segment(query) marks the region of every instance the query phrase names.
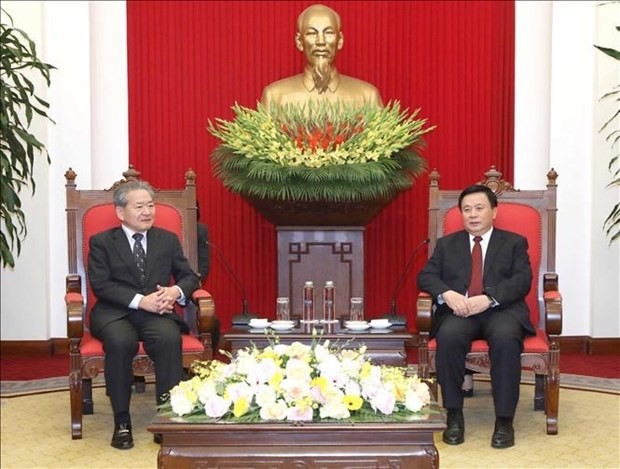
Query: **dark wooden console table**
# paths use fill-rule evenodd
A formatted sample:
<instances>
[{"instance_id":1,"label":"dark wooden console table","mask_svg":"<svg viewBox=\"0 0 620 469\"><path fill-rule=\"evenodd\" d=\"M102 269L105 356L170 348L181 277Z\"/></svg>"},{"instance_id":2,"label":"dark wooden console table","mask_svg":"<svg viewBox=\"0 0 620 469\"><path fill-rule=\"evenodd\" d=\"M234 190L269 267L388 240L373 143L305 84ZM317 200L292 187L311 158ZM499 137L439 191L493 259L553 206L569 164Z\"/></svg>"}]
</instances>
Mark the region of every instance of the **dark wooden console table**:
<instances>
[{"instance_id":1,"label":"dark wooden console table","mask_svg":"<svg viewBox=\"0 0 620 469\"><path fill-rule=\"evenodd\" d=\"M293 424L288 422L240 424L232 423L188 423L180 419L157 418L147 427L150 432L161 433L163 441L158 454L158 468L242 468L246 469L305 468L339 469L356 468L439 468L439 455L433 440L433 434L446 428L443 417L435 404L431 407L435 412L421 416L408 422L386 423L315 423Z\"/></svg>"},{"instance_id":2,"label":"dark wooden console table","mask_svg":"<svg viewBox=\"0 0 620 469\"><path fill-rule=\"evenodd\" d=\"M329 339L331 343L350 348L358 348L361 344L366 345L368 355L374 363L398 366L405 366L407 354L406 347L413 337L404 327L374 330L368 329L364 331L350 331L344 328L339 324L331 324L317 330L322 330L322 339ZM263 331L246 327L238 327L231 330L223 336L223 342L230 344L230 351L234 354L239 350L247 347L252 343L261 348L269 345L269 338ZM296 341L308 344L312 339L312 325L303 325L289 331L272 332L278 336L281 343L290 344Z\"/></svg>"}]
</instances>

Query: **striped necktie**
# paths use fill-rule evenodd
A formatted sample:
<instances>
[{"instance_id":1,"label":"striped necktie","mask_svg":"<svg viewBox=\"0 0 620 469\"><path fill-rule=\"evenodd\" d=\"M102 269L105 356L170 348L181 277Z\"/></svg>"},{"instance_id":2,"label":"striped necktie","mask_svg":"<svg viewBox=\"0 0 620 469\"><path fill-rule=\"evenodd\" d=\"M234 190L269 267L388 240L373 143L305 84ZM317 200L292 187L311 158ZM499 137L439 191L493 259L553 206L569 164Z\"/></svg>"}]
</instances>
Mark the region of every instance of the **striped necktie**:
<instances>
[{"instance_id":1,"label":"striped necktie","mask_svg":"<svg viewBox=\"0 0 620 469\"><path fill-rule=\"evenodd\" d=\"M135 241L133 249L133 253L135 261L139 271L142 284L144 284L145 280L146 262L146 255L144 249L142 245L143 234L139 233L134 233L133 237Z\"/></svg>"}]
</instances>

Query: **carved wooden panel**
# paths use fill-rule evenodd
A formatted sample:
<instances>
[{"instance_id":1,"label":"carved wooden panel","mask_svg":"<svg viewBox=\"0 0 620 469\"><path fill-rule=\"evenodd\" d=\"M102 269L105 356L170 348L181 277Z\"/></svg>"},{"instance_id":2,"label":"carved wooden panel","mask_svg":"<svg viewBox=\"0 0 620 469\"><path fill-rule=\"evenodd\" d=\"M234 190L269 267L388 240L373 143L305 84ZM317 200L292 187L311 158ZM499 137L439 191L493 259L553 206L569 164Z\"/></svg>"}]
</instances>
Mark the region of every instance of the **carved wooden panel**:
<instances>
[{"instance_id":1,"label":"carved wooden panel","mask_svg":"<svg viewBox=\"0 0 620 469\"><path fill-rule=\"evenodd\" d=\"M336 289L336 317L341 318L349 315L349 301L352 296L364 296L364 227L277 227L278 247L278 296L290 297L292 315L300 316L302 307L301 294L305 281L313 281L315 288L315 312L322 313L322 299L324 283L329 280L334 282Z\"/></svg>"}]
</instances>

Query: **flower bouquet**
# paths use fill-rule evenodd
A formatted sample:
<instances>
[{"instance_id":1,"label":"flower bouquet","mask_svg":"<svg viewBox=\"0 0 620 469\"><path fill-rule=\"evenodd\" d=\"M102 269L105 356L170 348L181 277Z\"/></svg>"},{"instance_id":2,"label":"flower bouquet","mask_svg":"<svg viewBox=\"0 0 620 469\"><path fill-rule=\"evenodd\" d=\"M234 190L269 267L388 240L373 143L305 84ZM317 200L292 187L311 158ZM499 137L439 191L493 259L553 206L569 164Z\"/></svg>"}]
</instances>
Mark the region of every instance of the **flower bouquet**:
<instances>
[{"instance_id":1,"label":"flower bouquet","mask_svg":"<svg viewBox=\"0 0 620 469\"><path fill-rule=\"evenodd\" d=\"M164 416L181 417L187 421L217 420L235 422L287 421L291 422L347 420L354 421L401 421L421 417L431 400L429 387L416 376L408 376L405 368L373 365L365 356L365 347L350 349L331 347L329 341L315 340L310 346L296 341L290 345L275 343L263 349L253 346L239 351L228 364L219 361L195 362L192 367L193 377L180 383L170 391L168 401L159 408Z\"/></svg>"},{"instance_id":2,"label":"flower bouquet","mask_svg":"<svg viewBox=\"0 0 620 469\"><path fill-rule=\"evenodd\" d=\"M335 206L337 212L345 212L353 205L358 205L362 211L368 211L367 202L383 201L381 208L399 193L410 188L414 180L425 168L425 160L416 152L423 144L422 137L435 128L426 126L426 119L418 119L419 109L412 113L401 110L399 102L395 101L384 107L365 106L357 107L311 101L304 106L293 105L265 108L259 103L256 110L234 105L235 118L230 121L219 119L209 123L208 130L222 142L211 155L215 173L222 181L225 187L247 199L272 222L280 223L270 217L270 212L299 211L314 204L322 208ZM325 214L318 216L321 225L325 221Z\"/></svg>"}]
</instances>

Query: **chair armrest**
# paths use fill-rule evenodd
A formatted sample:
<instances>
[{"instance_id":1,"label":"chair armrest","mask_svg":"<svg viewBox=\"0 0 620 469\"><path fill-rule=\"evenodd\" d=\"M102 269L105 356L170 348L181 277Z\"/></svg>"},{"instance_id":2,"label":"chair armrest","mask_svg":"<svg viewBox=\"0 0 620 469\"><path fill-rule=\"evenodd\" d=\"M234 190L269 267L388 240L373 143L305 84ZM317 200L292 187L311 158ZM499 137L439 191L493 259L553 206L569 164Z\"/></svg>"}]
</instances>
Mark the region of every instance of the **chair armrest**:
<instances>
[{"instance_id":1,"label":"chair armrest","mask_svg":"<svg viewBox=\"0 0 620 469\"><path fill-rule=\"evenodd\" d=\"M69 339L79 339L83 337L84 331L84 320L83 316L84 302L83 297L80 293L72 292L65 293L65 301L67 312L67 333Z\"/></svg>"},{"instance_id":2,"label":"chair armrest","mask_svg":"<svg viewBox=\"0 0 620 469\"><path fill-rule=\"evenodd\" d=\"M66 276L66 293L75 293L82 294L82 286L81 277L75 274L71 274Z\"/></svg>"},{"instance_id":3,"label":"chair armrest","mask_svg":"<svg viewBox=\"0 0 620 469\"><path fill-rule=\"evenodd\" d=\"M421 291L418 295L416 307L417 309L416 322L417 328L419 333L424 333L428 334L430 332L432 323L432 298L429 294Z\"/></svg>"},{"instance_id":4,"label":"chair armrest","mask_svg":"<svg viewBox=\"0 0 620 469\"><path fill-rule=\"evenodd\" d=\"M215 314L215 307L213 299L210 293L202 289L198 289L193 293L192 297L197 307L197 325L199 334L212 333L216 325L215 322L216 317Z\"/></svg>"},{"instance_id":5,"label":"chair armrest","mask_svg":"<svg viewBox=\"0 0 620 469\"><path fill-rule=\"evenodd\" d=\"M66 286L65 301L67 312L67 333L69 339L81 339L84 334L84 300L81 289L82 289L82 283L80 275L74 274L66 275Z\"/></svg>"},{"instance_id":6,"label":"chair armrest","mask_svg":"<svg viewBox=\"0 0 620 469\"><path fill-rule=\"evenodd\" d=\"M545 327L547 335L560 335L562 331L562 296L559 290L559 278L557 273L545 273L543 279L543 287L544 291L543 295L545 319Z\"/></svg>"}]
</instances>

